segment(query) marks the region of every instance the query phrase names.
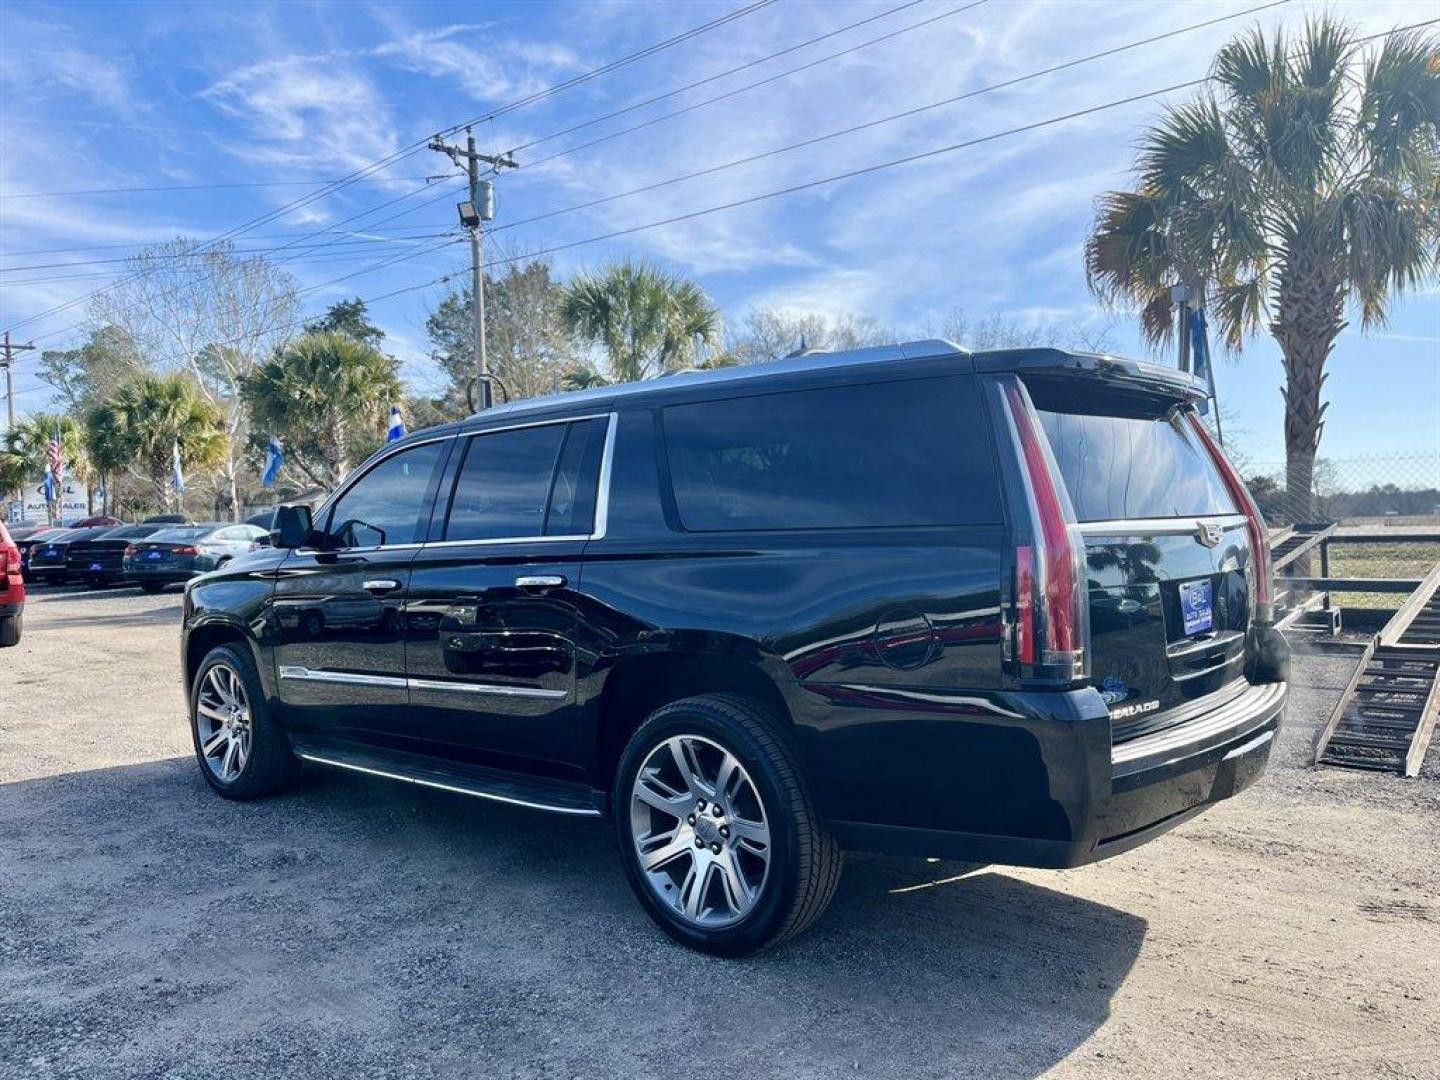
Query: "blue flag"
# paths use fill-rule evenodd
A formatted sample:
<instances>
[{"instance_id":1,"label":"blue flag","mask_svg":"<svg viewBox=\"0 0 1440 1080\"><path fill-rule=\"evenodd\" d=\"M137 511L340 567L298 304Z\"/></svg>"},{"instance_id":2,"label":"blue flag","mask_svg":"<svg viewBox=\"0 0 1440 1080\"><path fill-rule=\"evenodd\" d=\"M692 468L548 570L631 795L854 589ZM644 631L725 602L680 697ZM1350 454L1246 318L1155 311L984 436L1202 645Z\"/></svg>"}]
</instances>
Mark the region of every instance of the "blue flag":
<instances>
[{"instance_id":1,"label":"blue flag","mask_svg":"<svg viewBox=\"0 0 1440 1080\"><path fill-rule=\"evenodd\" d=\"M276 484L279 470L283 464L284 458L282 448L278 440L273 436L268 440L265 464L261 479L262 488L273 488Z\"/></svg>"},{"instance_id":2,"label":"blue flag","mask_svg":"<svg viewBox=\"0 0 1440 1080\"><path fill-rule=\"evenodd\" d=\"M1204 310L1198 308L1191 311L1189 328L1191 336L1192 368L1196 376L1205 380L1208 388L1208 398L1199 405L1199 411L1203 414L1208 414L1211 400L1218 406L1213 368L1208 343L1208 332Z\"/></svg>"},{"instance_id":3,"label":"blue flag","mask_svg":"<svg viewBox=\"0 0 1440 1080\"><path fill-rule=\"evenodd\" d=\"M185 486L178 440L175 440L172 445L172 480L175 492L178 496L184 496Z\"/></svg>"},{"instance_id":4,"label":"blue flag","mask_svg":"<svg viewBox=\"0 0 1440 1080\"><path fill-rule=\"evenodd\" d=\"M392 405L389 415L389 423L387 441L392 442L403 438L406 432L399 408Z\"/></svg>"}]
</instances>

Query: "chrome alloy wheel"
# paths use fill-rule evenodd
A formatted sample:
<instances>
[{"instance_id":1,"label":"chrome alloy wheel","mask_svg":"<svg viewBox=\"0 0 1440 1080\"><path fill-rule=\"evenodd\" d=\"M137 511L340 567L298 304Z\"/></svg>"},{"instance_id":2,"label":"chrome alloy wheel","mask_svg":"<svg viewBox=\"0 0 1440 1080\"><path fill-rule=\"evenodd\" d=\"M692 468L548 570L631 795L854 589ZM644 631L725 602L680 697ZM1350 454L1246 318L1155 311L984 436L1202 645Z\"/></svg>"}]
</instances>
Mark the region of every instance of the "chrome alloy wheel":
<instances>
[{"instance_id":1,"label":"chrome alloy wheel","mask_svg":"<svg viewBox=\"0 0 1440 1080\"><path fill-rule=\"evenodd\" d=\"M642 764L633 783L630 811L631 835L642 872L655 894L684 920L709 929L734 924L750 912L763 891L771 859L771 837L764 807L751 777L735 756L713 741L699 736L681 735L666 739L652 750Z\"/></svg>"},{"instance_id":2,"label":"chrome alloy wheel","mask_svg":"<svg viewBox=\"0 0 1440 1080\"><path fill-rule=\"evenodd\" d=\"M243 682L238 672L225 663L216 663L206 673L197 697L195 722L202 759L213 775L223 783L230 783L239 777L250 755L252 740L251 713Z\"/></svg>"}]
</instances>

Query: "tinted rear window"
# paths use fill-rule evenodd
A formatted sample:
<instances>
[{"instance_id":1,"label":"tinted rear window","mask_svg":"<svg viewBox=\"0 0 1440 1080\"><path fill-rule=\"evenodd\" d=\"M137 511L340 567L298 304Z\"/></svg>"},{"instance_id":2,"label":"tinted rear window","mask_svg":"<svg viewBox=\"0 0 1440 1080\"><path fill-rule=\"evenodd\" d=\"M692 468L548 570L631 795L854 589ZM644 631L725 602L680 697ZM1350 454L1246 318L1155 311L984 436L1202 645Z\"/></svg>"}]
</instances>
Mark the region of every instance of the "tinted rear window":
<instances>
[{"instance_id":1,"label":"tinted rear window","mask_svg":"<svg viewBox=\"0 0 1440 1080\"><path fill-rule=\"evenodd\" d=\"M178 527L163 529L149 535L148 540L162 543L194 540L206 535L213 531L213 527L206 526L198 527Z\"/></svg>"},{"instance_id":2,"label":"tinted rear window","mask_svg":"<svg viewBox=\"0 0 1440 1080\"><path fill-rule=\"evenodd\" d=\"M973 377L949 377L777 393L675 406L664 409L665 438L676 503L683 527L692 531L963 525L1000 522L1002 517L991 443Z\"/></svg>"},{"instance_id":3,"label":"tinted rear window","mask_svg":"<svg viewBox=\"0 0 1440 1080\"><path fill-rule=\"evenodd\" d=\"M1215 467L1193 433L1186 429L1179 417L1144 417L1080 414L1036 409L1078 518L1081 522L1232 513L1236 510Z\"/></svg>"}]
</instances>

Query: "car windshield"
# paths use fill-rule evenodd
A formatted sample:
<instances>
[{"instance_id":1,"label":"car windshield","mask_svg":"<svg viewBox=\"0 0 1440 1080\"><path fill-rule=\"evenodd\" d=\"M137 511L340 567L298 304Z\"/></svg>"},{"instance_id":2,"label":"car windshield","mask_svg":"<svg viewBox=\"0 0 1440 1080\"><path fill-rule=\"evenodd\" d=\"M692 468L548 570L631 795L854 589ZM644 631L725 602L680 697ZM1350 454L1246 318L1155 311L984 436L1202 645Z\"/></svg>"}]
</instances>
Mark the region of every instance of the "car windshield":
<instances>
[{"instance_id":1,"label":"car windshield","mask_svg":"<svg viewBox=\"0 0 1440 1080\"><path fill-rule=\"evenodd\" d=\"M133 526L124 526L113 528L104 534L104 539L121 540L127 540L147 537L157 532L158 526L135 525Z\"/></svg>"}]
</instances>

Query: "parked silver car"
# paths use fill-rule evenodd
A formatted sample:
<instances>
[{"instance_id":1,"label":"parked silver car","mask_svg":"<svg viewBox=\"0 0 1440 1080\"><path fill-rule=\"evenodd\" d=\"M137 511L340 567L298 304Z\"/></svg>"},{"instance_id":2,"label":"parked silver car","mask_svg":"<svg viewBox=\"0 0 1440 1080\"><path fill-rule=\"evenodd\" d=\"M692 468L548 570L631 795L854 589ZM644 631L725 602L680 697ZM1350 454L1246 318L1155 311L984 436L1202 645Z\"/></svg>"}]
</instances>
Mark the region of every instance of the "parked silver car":
<instances>
[{"instance_id":1,"label":"parked silver car","mask_svg":"<svg viewBox=\"0 0 1440 1080\"><path fill-rule=\"evenodd\" d=\"M187 581L192 577L223 566L232 559L269 543L269 532L252 524L211 523L169 527L126 548L123 563L125 578L148 592L158 592L169 584Z\"/></svg>"}]
</instances>

